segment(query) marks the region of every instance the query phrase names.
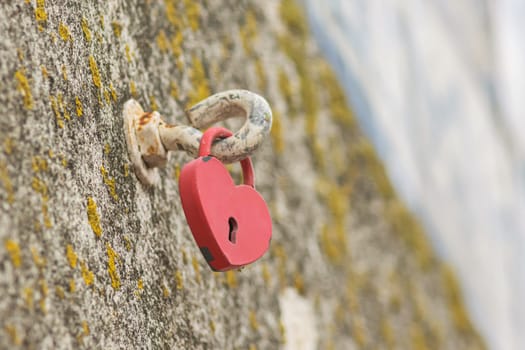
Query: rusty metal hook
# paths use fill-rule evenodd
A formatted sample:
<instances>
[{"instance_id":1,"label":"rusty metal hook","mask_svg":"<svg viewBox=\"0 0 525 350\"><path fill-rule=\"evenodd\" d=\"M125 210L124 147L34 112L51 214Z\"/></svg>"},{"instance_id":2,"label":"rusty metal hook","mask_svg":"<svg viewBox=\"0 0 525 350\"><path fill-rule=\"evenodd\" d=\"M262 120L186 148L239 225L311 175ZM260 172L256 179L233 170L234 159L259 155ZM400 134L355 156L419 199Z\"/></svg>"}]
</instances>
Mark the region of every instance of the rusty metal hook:
<instances>
[{"instance_id":1,"label":"rusty metal hook","mask_svg":"<svg viewBox=\"0 0 525 350\"><path fill-rule=\"evenodd\" d=\"M199 129L207 128L213 124L233 117L244 117L246 121L242 127L230 137L216 142L211 149L211 155L226 163L231 163L239 161L251 155L261 144L270 131L272 123L272 113L269 105L263 97L246 90L230 90L215 94L205 99L185 112L192 126L177 124L170 125L164 122L158 112L145 112L137 101L130 99L124 105L123 112L125 133L129 156L137 176L145 185L154 185L159 179L157 168L165 165L169 156L168 151L184 151L192 156L197 157L202 133Z\"/></svg>"}]
</instances>

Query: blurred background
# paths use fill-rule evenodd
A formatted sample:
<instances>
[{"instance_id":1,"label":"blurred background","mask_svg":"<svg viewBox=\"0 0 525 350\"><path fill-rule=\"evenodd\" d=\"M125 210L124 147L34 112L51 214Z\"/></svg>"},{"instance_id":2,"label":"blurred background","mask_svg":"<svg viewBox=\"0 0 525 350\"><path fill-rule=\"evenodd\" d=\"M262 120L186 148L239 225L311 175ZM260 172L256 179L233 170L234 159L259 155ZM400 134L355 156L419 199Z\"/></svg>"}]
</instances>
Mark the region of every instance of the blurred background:
<instances>
[{"instance_id":1,"label":"blurred background","mask_svg":"<svg viewBox=\"0 0 525 350\"><path fill-rule=\"evenodd\" d=\"M466 302L473 320L492 349L525 349L525 155L525 119L521 110L525 100L525 0L486 1L482 0L430 0L424 1L402 0L305 0L311 26L320 45L337 72L362 128L375 145L399 194L422 221L438 253L456 269L461 282Z\"/></svg>"}]
</instances>

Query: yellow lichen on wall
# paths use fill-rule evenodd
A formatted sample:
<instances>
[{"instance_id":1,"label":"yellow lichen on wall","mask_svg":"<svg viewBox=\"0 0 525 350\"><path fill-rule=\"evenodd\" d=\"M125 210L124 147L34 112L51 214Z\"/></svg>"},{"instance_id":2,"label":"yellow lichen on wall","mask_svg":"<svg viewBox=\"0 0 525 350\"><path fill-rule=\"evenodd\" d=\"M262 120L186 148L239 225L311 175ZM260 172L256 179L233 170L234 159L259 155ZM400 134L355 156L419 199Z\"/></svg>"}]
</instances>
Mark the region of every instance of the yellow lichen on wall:
<instances>
[{"instance_id":1,"label":"yellow lichen on wall","mask_svg":"<svg viewBox=\"0 0 525 350\"><path fill-rule=\"evenodd\" d=\"M100 170L101 174L103 178L103 180L106 186L107 186L111 196L115 201L118 201L119 197L116 191L116 182L114 178L109 176L108 172L103 165L102 167L101 165Z\"/></svg>"},{"instance_id":2,"label":"yellow lichen on wall","mask_svg":"<svg viewBox=\"0 0 525 350\"><path fill-rule=\"evenodd\" d=\"M4 327L4 329L8 335L13 345L18 346L22 345L22 339L19 335L17 329L14 325L8 324L7 323Z\"/></svg>"},{"instance_id":3,"label":"yellow lichen on wall","mask_svg":"<svg viewBox=\"0 0 525 350\"><path fill-rule=\"evenodd\" d=\"M84 261L80 261L81 273L83 279L85 284L88 286L94 283L94 273L88 269L87 265Z\"/></svg>"},{"instance_id":4,"label":"yellow lichen on wall","mask_svg":"<svg viewBox=\"0 0 525 350\"><path fill-rule=\"evenodd\" d=\"M44 27L45 22L46 24L47 18L47 13L45 9L45 0L36 0L36 6L34 12L39 31L43 31Z\"/></svg>"},{"instance_id":5,"label":"yellow lichen on wall","mask_svg":"<svg viewBox=\"0 0 525 350\"><path fill-rule=\"evenodd\" d=\"M84 320L81 324L81 331L76 337L77 340L80 345L84 345L84 338L91 334L88 322Z\"/></svg>"},{"instance_id":6,"label":"yellow lichen on wall","mask_svg":"<svg viewBox=\"0 0 525 350\"><path fill-rule=\"evenodd\" d=\"M192 61L192 68L190 71L190 79L193 87L189 94L189 98L185 108L189 108L209 96L211 93L206 76L203 65L200 59L194 54Z\"/></svg>"},{"instance_id":7,"label":"yellow lichen on wall","mask_svg":"<svg viewBox=\"0 0 525 350\"><path fill-rule=\"evenodd\" d=\"M25 58L25 55L21 48L17 48L17 55L19 59L19 61L23 62Z\"/></svg>"},{"instance_id":8,"label":"yellow lichen on wall","mask_svg":"<svg viewBox=\"0 0 525 350\"><path fill-rule=\"evenodd\" d=\"M290 81L285 71L281 67L278 71L278 83L281 95L283 96L287 106L288 115L291 117L295 116L297 112L295 108L293 99L294 91L291 86Z\"/></svg>"},{"instance_id":9,"label":"yellow lichen on wall","mask_svg":"<svg viewBox=\"0 0 525 350\"><path fill-rule=\"evenodd\" d=\"M394 331L390 323L386 317L383 317L381 321L381 335L383 339L383 340L389 349L391 349L395 347L395 342Z\"/></svg>"},{"instance_id":10,"label":"yellow lichen on wall","mask_svg":"<svg viewBox=\"0 0 525 350\"><path fill-rule=\"evenodd\" d=\"M150 108L152 111L156 111L158 110L158 106L156 100L156 99L153 95L151 96L150 97Z\"/></svg>"},{"instance_id":11,"label":"yellow lichen on wall","mask_svg":"<svg viewBox=\"0 0 525 350\"><path fill-rule=\"evenodd\" d=\"M132 249L132 244L130 239L129 236L125 235L123 237L124 242L124 246L127 251L131 251Z\"/></svg>"},{"instance_id":12,"label":"yellow lichen on wall","mask_svg":"<svg viewBox=\"0 0 525 350\"><path fill-rule=\"evenodd\" d=\"M21 251L18 243L12 239L8 239L4 241L4 246L7 252L9 253L11 261L13 265L13 266L17 268L21 266L22 262Z\"/></svg>"},{"instance_id":13,"label":"yellow lichen on wall","mask_svg":"<svg viewBox=\"0 0 525 350\"><path fill-rule=\"evenodd\" d=\"M11 137L7 137L4 141L3 145L5 154L10 155L11 155L14 149L15 145L15 144L12 138Z\"/></svg>"},{"instance_id":14,"label":"yellow lichen on wall","mask_svg":"<svg viewBox=\"0 0 525 350\"><path fill-rule=\"evenodd\" d=\"M103 14L99 15L99 24L102 30L106 29L105 28L105 19L103 15L101 15Z\"/></svg>"},{"instance_id":15,"label":"yellow lichen on wall","mask_svg":"<svg viewBox=\"0 0 525 350\"><path fill-rule=\"evenodd\" d=\"M55 289L55 293L57 297L61 300L63 300L65 298L65 294L64 289L60 286L56 286Z\"/></svg>"},{"instance_id":16,"label":"yellow lichen on wall","mask_svg":"<svg viewBox=\"0 0 525 350\"><path fill-rule=\"evenodd\" d=\"M162 285L162 293L164 298L168 298L170 295L170 291L164 283Z\"/></svg>"},{"instance_id":17,"label":"yellow lichen on wall","mask_svg":"<svg viewBox=\"0 0 525 350\"><path fill-rule=\"evenodd\" d=\"M107 269L111 282L111 287L112 285L113 289L118 290L119 289L121 285L120 278L118 273L116 263L121 260L120 259L116 252L113 249L109 243L106 243L106 249L108 258Z\"/></svg>"},{"instance_id":18,"label":"yellow lichen on wall","mask_svg":"<svg viewBox=\"0 0 525 350\"><path fill-rule=\"evenodd\" d=\"M264 281L266 285L269 285L271 281L271 275L270 270L267 263L263 261L262 266L262 276Z\"/></svg>"},{"instance_id":19,"label":"yellow lichen on wall","mask_svg":"<svg viewBox=\"0 0 525 350\"><path fill-rule=\"evenodd\" d=\"M89 57L89 64L92 75L92 79L94 84L97 88L101 88L102 84L101 83L101 79L100 74L97 63L95 59L91 54Z\"/></svg>"},{"instance_id":20,"label":"yellow lichen on wall","mask_svg":"<svg viewBox=\"0 0 525 350\"><path fill-rule=\"evenodd\" d=\"M117 100L117 93L112 83L110 81L109 88L109 92L110 90L111 97L115 103Z\"/></svg>"},{"instance_id":21,"label":"yellow lichen on wall","mask_svg":"<svg viewBox=\"0 0 525 350\"><path fill-rule=\"evenodd\" d=\"M39 282L40 286L40 291L41 297L39 301L39 305L42 312L42 313L46 314L47 312L47 307L46 300L48 293L48 286L47 282L43 279L42 278Z\"/></svg>"},{"instance_id":22,"label":"yellow lichen on wall","mask_svg":"<svg viewBox=\"0 0 525 350\"><path fill-rule=\"evenodd\" d=\"M114 21L110 24L112 24L112 28L115 36L118 38L121 36L122 30L122 26L119 22L115 21Z\"/></svg>"},{"instance_id":23,"label":"yellow lichen on wall","mask_svg":"<svg viewBox=\"0 0 525 350\"><path fill-rule=\"evenodd\" d=\"M305 37L309 32L306 20L304 16L303 10L298 4L296 0L282 0L280 5L280 9L279 13L281 18L286 25L287 29L293 34L301 37Z\"/></svg>"},{"instance_id":24,"label":"yellow lichen on wall","mask_svg":"<svg viewBox=\"0 0 525 350\"><path fill-rule=\"evenodd\" d=\"M197 282L200 282L201 278L201 275L199 262L198 258L194 255L192 257L192 261L191 261L195 274L195 275Z\"/></svg>"},{"instance_id":25,"label":"yellow lichen on wall","mask_svg":"<svg viewBox=\"0 0 525 350\"><path fill-rule=\"evenodd\" d=\"M282 244L277 243L272 245L272 252L276 260L278 268L279 286L280 284L281 289L287 286L287 274L286 263L287 259L286 252Z\"/></svg>"},{"instance_id":26,"label":"yellow lichen on wall","mask_svg":"<svg viewBox=\"0 0 525 350\"><path fill-rule=\"evenodd\" d=\"M111 98L110 99L110 94L108 90L104 90L103 93L104 98L106 102L106 104L110 104Z\"/></svg>"},{"instance_id":27,"label":"yellow lichen on wall","mask_svg":"<svg viewBox=\"0 0 525 350\"><path fill-rule=\"evenodd\" d=\"M138 95L136 87L135 82L131 80L129 83L129 90L132 97L137 98Z\"/></svg>"},{"instance_id":28,"label":"yellow lichen on wall","mask_svg":"<svg viewBox=\"0 0 525 350\"><path fill-rule=\"evenodd\" d=\"M391 199L388 204L386 216L393 229L406 243L411 249L417 258L422 268L430 268L435 261L435 257L432 248L419 223L400 200L396 199Z\"/></svg>"},{"instance_id":29,"label":"yellow lichen on wall","mask_svg":"<svg viewBox=\"0 0 525 350\"><path fill-rule=\"evenodd\" d=\"M323 253L327 256L332 263L340 263L344 254L341 249L346 249L338 244L333 238L335 235L332 230L333 230L328 224L324 224L321 230L320 237L320 242Z\"/></svg>"},{"instance_id":30,"label":"yellow lichen on wall","mask_svg":"<svg viewBox=\"0 0 525 350\"><path fill-rule=\"evenodd\" d=\"M366 329L364 325L363 318L361 317L354 317L352 320L352 334L360 348L366 348L369 341L366 334Z\"/></svg>"},{"instance_id":31,"label":"yellow lichen on wall","mask_svg":"<svg viewBox=\"0 0 525 350\"><path fill-rule=\"evenodd\" d=\"M16 71L14 77L17 82L17 90L22 94L24 107L29 110L33 109L33 100L30 86L29 81L25 74L25 69L21 69Z\"/></svg>"},{"instance_id":32,"label":"yellow lichen on wall","mask_svg":"<svg viewBox=\"0 0 525 350\"><path fill-rule=\"evenodd\" d=\"M77 96L75 96L75 101L76 111L77 117L82 117L83 113L83 108L82 103L79 97Z\"/></svg>"},{"instance_id":33,"label":"yellow lichen on wall","mask_svg":"<svg viewBox=\"0 0 525 350\"><path fill-rule=\"evenodd\" d=\"M279 155L283 153L285 149L285 146L283 136L283 130L281 118L282 118L281 113L274 109L273 114L272 127L270 133L275 151Z\"/></svg>"},{"instance_id":34,"label":"yellow lichen on wall","mask_svg":"<svg viewBox=\"0 0 525 350\"><path fill-rule=\"evenodd\" d=\"M349 159L349 168L359 166L361 172L365 173L372 178L380 193L384 199L391 199L395 198L395 192L389 180L385 170L376 153L371 143L366 140L362 139L351 147L348 157Z\"/></svg>"},{"instance_id":35,"label":"yellow lichen on wall","mask_svg":"<svg viewBox=\"0 0 525 350\"><path fill-rule=\"evenodd\" d=\"M176 284L176 289L178 290L182 290L183 288L183 276L181 272L182 271L176 270L174 275Z\"/></svg>"},{"instance_id":36,"label":"yellow lichen on wall","mask_svg":"<svg viewBox=\"0 0 525 350\"><path fill-rule=\"evenodd\" d=\"M173 169L173 177L178 181L180 177L181 168L180 164L176 163Z\"/></svg>"},{"instance_id":37,"label":"yellow lichen on wall","mask_svg":"<svg viewBox=\"0 0 525 350\"><path fill-rule=\"evenodd\" d=\"M299 272L296 272L293 279L294 281L294 286L297 291L299 294L304 295L306 291L305 283L304 278Z\"/></svg>"},{"instance_id":38,"label":"yellow lichen on wall","mask_svg":"<svg viewBox=\"0 0 525 350\"><path fill-rule=\"evenodd\" d=\"M158 47L161 52L167 52L169 47L168 40L168 39L165 32L162 29L157 36L156 38L156 42Z\"/></svg>"},{"instance_id":39,"label":"yellow lichen on wall","mask_svg":"<svg viewBox=\"0 0 525 350\"><path fill-rule=\"evenodd\" d=\"M87 321L82 321L82 330L83 334L87 336L88 335L90 334L90 329L88 324Z\"/></svg>"},{"instance_id":40,"label":"yellow lichen on wall","mask_svg":"<svg viewBox=\"0 0 525 350\"><path fill-rule=\"evenodd\" d=\"M33 310L34 304L34 290L30 287L24 287L22 291L22 295L25 305L28 310Z\"/></svg>"},{"instance_id":41,"label":"yellow lichen on wall","mask_svg":"<svg viewBox=\"0 0 525 350\"><path fill-rule=\"evenodd\" d=\"M430 348L426 342L426 337L423 331L419 325L415 323L411 325L409 334L411 339L412 349L417 350L423 350L430 349Z\"/></svg>"},{"instance_id":42,"label":"yellow lichen on wall","mask_svg":"<svg viewBox=\"0 0 525 350\"><path fill-rule=\"evenodd\" d=\"M335 74L331 68L326 62L322 62L319 66L319 75L320 81L328 97L327 104L330 110L331 117L337 122L351 130L355 129L357 126L354 115L351 109L349 108L344 91Z\"/></svg>"},{"instance_id":43,"label":"yellow lichen on wall","mask_svg":"<svg viewBox=\"0 0 525 350\"><path fill-rule=\"evenodd\" d=\"M327 223L323 227L321 231L320 240L322 250L332 263L338 264L343 262L347 253L348 239L346 224L346 216L349 211L349 203L350 187L342 187L328 179L320 179L318 182L318 192L322 199L329 214Z\"/></svg>"},{"instance_id":44,"label":"yellow lichen on wall","mask_svg":"<svg viewBox=\"0 0 525 350\"><path fill-rule=\"evenodd\" d=\"M33 177L32 182L32 187L34 191L40 194L42 202L42 212L44 225L47 229L52 227L51 219L49 215L48 204L49 199L48 192L48 188L46 184L40 179L36 177Z\"/></svg>"},{"instance_id":45,"label":"yellow lichen on wall","mask_svg":"<svg viewBox=\"0 0 525 350\"><path fill-rule=\"evenodd\" d=\"M55 115L56 120L58 128L64 128L64 123L62 115L60 111L58 103L56 97L52 95L49 96L49 97L52 109Z\"/></svg>"},{"instance_id":46,"label":"yellow lichen on wall","mask_svg":"<svg viewBox=\"0 0 525 350\"><path fill-rule=\"evenodd\" d=\"M46 266L46 259L42 256L39 253L36 247L31 247L31 252L33 261L36 266L41 270Z\"/></svg>"},{"instance_id":47,"label":"yellow lichen on wall","mask_svg":"<svg viewBox=\"0 0 525 350\"><path fill-rule=\"evenodd\" d=\"M63 100L63 96L62 93L58 93L57 96L57 100L58 106L62 112L62 113L64 117L67 121L70 121L71 118L67 109L67 103Z\"/></svg>"},{"instance_id":48,"label":"yellow lichen on wall","mask_svg":"<svg viewBox=\"0 0 525 350\"><path fill-rule=\"evenodd\" d=\"M39 156L35 156L33 157L32 158L32 168L33 172L49 171L48 170L48 164L46 159Z\"/></svg>"},{"instance_id":49,"label":"yellow lichen on wall","mask_svg":"<svg viewBox=\"0 0 525 350\"><path fill-rule=\"evenodd\" d=\"M180 14L181 14L179 10L177 9L178 1L174 0L165 0L164 3L165 7L165 11L166 17L171 24L176 28L180 28L181 26Z\"/></svg>"},{"instance_id":50,"label":"yellow lichen on wall","mask_svg":"<svg viewBox=\"0 0 525 350\"><path fill-rule=\"evenodd\" d=\"M46 67L43 65L40 66L41 70L41 73L43 78L45 79L49 78L49 74Z\"/></svg>"},{"instance_id":51,"label":"yellow lichen on wall","mask_svg":"<svg viewBox=\"0 0 525 350\"><path fill-rule=\"evenodd\" d=\"M92 36L87 19L84 17L82 17L81 22L81 27L85 38L87 42L90 42L92 40Z\"/></svg>"},{"instance_id":52,"label":"yellow lichen on wall","mask_svg":"<svg viewBox=\"0 0 525 350\"><path fill-rule=\"evenodd\" d=\"M127 62L129 63L131 62L133 57L132 56L131 49L129 45L127 43L125 46L125 54Z\"/></svg>"},{"instance_id":53,"label":"yellow lichen on wall","mask_svg":"<svg viewBox=\"0 0 525 350\"><path fill-rule=\"evenodd\" d=\"M69 263L72 268L76 268L77 264L77 255L72 245L70 244L69 243L66 247L66 256Z\"/></svg>"},{"instance_id":54,"label":"yellow lichen on wall","mask_svg":"<svg viewBox=\"0 0 525 350\"><path fill-rule=\"evenodd\" d=\"M317 136L318 125L318 97L317 92L312 80L307 77L303 77L301 80L300 93L302 100L302 104L306 114L305 119L305 130L307 136L313 138Z\"/></svg>"},{"instance_id":55,"label":"yellow lichen on wall","mask_svg":"<svg viewBox=\"0 0 525 350\"><path fill-rule=\"evenodd\" d=\"M257 86L261 93L263 93L266 91L268 84L268 80L265 68L263 62L260 57L256 57L258 58L255 58L255 70L257 78Z\"/></svg>"},{"instance_id":56,"label":"yellow lichen on wall","mask_svg":"<svg viewBox=\"0 0 525 350\"><path fill-rule=\"evenodd\" d=\"M59 36L61 37L63 41L71 41L72 39L72 37L69 28L62 22L60 22L58 29Z\"/></svg>"},{"instance_id":57,"label":"yellow lichen on wall","mask_svg":"<svg viewBox=\"0 0 525 350\"><path fill-rule=\"evenodd\" d=\"M253 10L247 10L245 17L245 21L244 25L240 29L240 35L242 44L244 49L249 56L254 53L253 47L254 41L257 35L257 19Z\"/></svg>"},{"instance_id":58,"label":"yellow lichen on wall","mask_svg":"<svg viewBox=\"0 0 525 350\"><path fill-rule=\"evenodd\" d=\"M258 323L257 316L255 310L251 310L249 313L249 323L251 327L254 331L258 330L259 326L259 321Z\"/></svg>"},{"instance_id":59,"label":"yellow lichen on wall","mask_svg":"<svg viewBox=\"0 0 525 350\"><path fill-rule=\"evenodd\" d=\"M170 46L174 56L178 59L182 54L182 43L184 38L181 30L178 30L172 37L171 39Z\"/></svg>"},{"instance_id":60,"label":"yellow lichen on wall","mask_svg":"<svg viewBox=\"0 0 525 350\"><path fill-rule=\"evenodd\" d=\"M185 17L184 17L187 22L189 27L194 31L197 31L199 27L200 17L200 11L201 11L199 3L193 0L183 0L185 11Z\"/></svg>"},{"instance_id":61,"label":"yellow lichen on wall","mask_svg":"<svg viewBox=\"0 0 525 350\"><path fill-rule=\"evenodd\" d=\"M74 279L70 279L69 282L69 291L70 293L74 293L76 290L76 283Z\"/></svg>"},{"instance_id":62,"label":"yellow lichen on wall","mask_svg":"<svg viewBox=\"0 0 525 350\"><path fill-rule=\"evenodd\" d=\"M226 279L226 284L232 289L237 287L238 283L237 284L236 272L232 270L230 270L225 273Z\"/></svg>"},{"instance_id":63,"label":"yellow lichen on wall","mask_svg":"<svg viewBox=\"0 0 525 350\"><path fill-rule=\"evenodd\" d=\"M92 230L97 237L100 238L102 234L102 229L100 225L100 219L99 215L97 211L97 206L95 201L92 197L88 197L87 204L87 209L86 207L87 213L88 221L92 229Z\"/></svg>"},{"instance_id":64,"label":"yellow lichen on wall","mask_svg":"<svg viewBox=\"0 0 525 350\"><path fill-rule=\"evenodd\" d=\"M11 204L13 203L15 199L14 194L14 188L8 172L6 163L4 161L0 161L0 181L2 184L6 192L7 196L7 203Z\"/></svg>"},{"instance_id":65,"label":"yellow lichen on wall","mask_svg":"<svg viewBox=\"0 0 525 350\"><path fill-rule=\"evenodd\" d=\"M447 293L447 297L449 308L449 312L456 327L463 332L475 332L467 313L463 305L463 301L459 284L453 270L449 266L445 265L442 268L442 276L445 289Z\"/></svg>"},{"instance_id":66,"label":"yellow lichen on wall","mask_svg":"<svg viewBox=\"0 0 525 350\"><path fill-rule=\"evenodd\" d=\"M67 69L66 65L62 65L61 69L62 73L62 76L65 82L66 81L68 80Z\"/></svg>"},{"instance_id":67,"label":"yellow lichen on wall","mask_svg":"<svg viewBox=\"0 0 525 350\"><path fill-rule=\"evenodd\" d=\"M89 323L88 325L87 321L82 321L81 326L81 330L79 334L77 336L77 341L78 341L80 345L84 345L84 338L91 334L91 330L89 328Z\"/></svg>"}]
</instances>

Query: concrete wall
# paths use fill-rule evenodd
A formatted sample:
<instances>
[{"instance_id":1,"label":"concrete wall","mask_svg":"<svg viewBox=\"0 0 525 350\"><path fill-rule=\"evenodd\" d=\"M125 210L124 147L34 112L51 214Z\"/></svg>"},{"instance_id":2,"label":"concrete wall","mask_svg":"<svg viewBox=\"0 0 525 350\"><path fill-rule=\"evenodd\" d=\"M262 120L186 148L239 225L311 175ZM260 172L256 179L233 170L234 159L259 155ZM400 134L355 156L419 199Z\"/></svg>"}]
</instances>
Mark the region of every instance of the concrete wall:
<instances>
[{"instance_id":1,"label":"concrete wall","mask_svg":"<svg viewBox=\"0 0 525 350\"><path fill-rule=\"evenodd\" d=\"M480 348L484 347L465 314L454 275L435 257L420 228L393 191L374 152L357 127L334 75L310 37L301 10L293 2L185 1L114 1L98 3L36 0L0 4L0 114L0 323L0 348L66 349L71 348L305 349L312 348ZM258 188L269 204L273 216L274 234L269 253L262 260L240 271L217 273L210 271L195 244L183 216L178 193L177 178L181 168L190 158L182 153L174 154L163 172L160 185L147 189L138 182L128 160L121 115L123 103L133 96L148 110L158 110L169 122L186 122L182 110L212 93L232 88L246 88L264 95L273 107L275 121L270 139L254 157ZM240 168L232 167L232 174L239 179Z\"/></svg>"}]
</instances>

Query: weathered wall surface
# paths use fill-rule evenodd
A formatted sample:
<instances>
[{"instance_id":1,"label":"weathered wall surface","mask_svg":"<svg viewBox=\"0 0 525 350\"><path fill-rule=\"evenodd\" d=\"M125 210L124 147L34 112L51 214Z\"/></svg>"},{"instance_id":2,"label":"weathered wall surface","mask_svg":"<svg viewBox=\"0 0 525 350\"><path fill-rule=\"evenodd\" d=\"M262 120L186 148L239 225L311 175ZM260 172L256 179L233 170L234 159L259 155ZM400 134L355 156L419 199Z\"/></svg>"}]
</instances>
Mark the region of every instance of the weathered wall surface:
<instances>
[{"instance_id":1,"label":"weathered wall surface","mask_svg":"<svg viewBox=\"0 0 525 350\"><path fill-rule=\"evenodd\" d=\"M301 11L292 3L231 1L90 2L6 1L0 5L0 145L0 348L141 348L254 349L297 348L302 340L314 348L483 348L464 311L453 275L435 258L418 225L395 196L368 142L361 136L335 78L310 39ZM185 122L182 110L212 93L231 88L246 88L266 96L275 112L272 137L254 157L258 188L270 205L275 230L270 251L262 260L238 272L211 273L195 244L184 219L178 195L177 177L188 156L176 153L162 172L161 185L150 189L142 187L132 172L127 155L121 114L123 102L134 96L146 109L159 110L168 120ZM231 169L238 179L239 168Z\"/></svg>"}]
</instances>

